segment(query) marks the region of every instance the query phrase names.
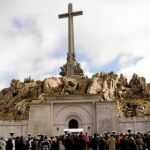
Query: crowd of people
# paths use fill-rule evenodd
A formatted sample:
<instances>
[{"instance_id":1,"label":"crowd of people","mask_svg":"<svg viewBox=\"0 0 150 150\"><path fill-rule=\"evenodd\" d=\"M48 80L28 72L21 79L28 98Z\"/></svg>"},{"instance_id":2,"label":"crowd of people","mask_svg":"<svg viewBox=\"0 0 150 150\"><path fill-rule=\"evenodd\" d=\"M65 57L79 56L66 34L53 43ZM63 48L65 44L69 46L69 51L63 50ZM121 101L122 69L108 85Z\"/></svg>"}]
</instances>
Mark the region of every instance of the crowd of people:
<instances>
[{"instance_id":1,"label":"crowd of people","mask_svg":"<svg viewBox=\"0 0 150 150\"><path fill-rule=\"evenodd\" d=\"M38 137L32 137L30 136L27 138L22 137L24 136L12 138L6 139L0 137L0 150L150 150L150 132L143 134L139 133L135 134L129 134L123 135L125 134L119 134L111 133L107 132L109 133L99 134L95 134L92 136L88 136L88 134L86 133L72 134L68 133L65 135L50 137L42 135L36 136Z\"/></svg>"}]
</instances>

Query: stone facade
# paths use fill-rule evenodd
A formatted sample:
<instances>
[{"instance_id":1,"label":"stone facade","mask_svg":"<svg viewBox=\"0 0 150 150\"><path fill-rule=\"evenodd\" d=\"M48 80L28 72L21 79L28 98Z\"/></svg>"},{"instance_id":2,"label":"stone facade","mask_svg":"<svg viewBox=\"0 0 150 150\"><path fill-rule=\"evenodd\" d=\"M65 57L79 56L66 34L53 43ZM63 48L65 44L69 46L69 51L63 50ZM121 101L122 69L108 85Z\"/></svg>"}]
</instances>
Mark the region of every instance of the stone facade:
<instances>
[{"instance_id":1,"label":"stone facade","mask_svg":"<svg viewBox=\"0 0 150 150\"><path fill-rule=\"evenodd\" d=\"M91 135L95 132L99 132L102 133L110 131L115 131L119 133L126 133L129 128L131 129L133 133L142 132L142 133L150 131L150 117L118 117L117 115L116 102L100 102L98 96L75 96L70 96L47 97L45 103L39 104L32 104L30 107L29 116L29 120L15 121L0 121L0 135L6 137L10 137L10 133L13 132L15 136L22 136L20 135L27 136L29 132L34 136L40 134L55 135L59 135L64 133L64 129L69 128L69 124L70 120L76 120L78 123L78 128L83 128L83 130Z\"/></svg>"},{"instance_id":2,"label":"stone facade","mask_svg":"<svg viewBox=\"0 0 150 150\"><path fill-rule=\"evenodd\" d=\"M120 117L122 118L117 118L119 119L119 123L120 131L125 134L126 132L127 134L127 130L130 129L132 129L130 130L134 133L140 132L143 133L150 131L150 117L131 117L125 118L127 117Z\"/></svg>"},{"instance_id":3,"label":"stone facade","mask_svg":"<svg viewBox=\"0 0 150 150\"><path fill-rule=\"evenodd\" d=\"M15 120L11 121L4 121L0 120L0 136L6 137L10 137L10 133L14 133L14 136L27 136L28 132L28 120L14 121Z\"/></svg>"},{"instance_id":4,"label":"stone facade","mask_svg":"<svg viewBox=\"0 0 150 150\"><path fill-rule=\"evenodd\" d=\"M113 130L117 131L118 129L118 125L116 108L116 104L113 102L100 102L98 101L98 97L94 96L64 96L62 97L48 97L47 99L47 103L43 104L31 105L30 108L29 120L29 124L28 128L32 135L40 134L42 133L50 135L59 135L64 133L64 129L70 128L69 127L69 122L72 120L76 120L78 123L78 128L83 128L84 132L89 132L87 133L92 134L95 132L103 132L109 130Z\"/></svg>"}]
</instances>

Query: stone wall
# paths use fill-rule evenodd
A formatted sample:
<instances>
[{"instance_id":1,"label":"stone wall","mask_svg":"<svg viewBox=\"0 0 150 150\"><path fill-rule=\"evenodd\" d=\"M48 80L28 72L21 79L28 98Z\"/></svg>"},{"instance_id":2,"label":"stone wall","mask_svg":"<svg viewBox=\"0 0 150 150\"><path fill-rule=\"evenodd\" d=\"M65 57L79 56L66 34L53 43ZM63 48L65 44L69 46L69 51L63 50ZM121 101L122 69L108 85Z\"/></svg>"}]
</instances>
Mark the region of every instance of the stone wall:
<instances>
[{"instance_id":1,"label":"stone wall","mask_svg":"<svg viewBox=\"0 0 150 150\"><path fill-rule=\"evenodd\" d=\"M44 104L34 104L30 106L29 120L15 121L4 121L0 120L0 136L9 137L11 132L15 133L14 137L15 136L27 136L28 133L31 133L33 137L39 134L55 135L59 135L63 133L63 128L68 128L68 124L71 119L77 120L79 127L84 129L84 132L89 132L87 133L92 134L95 132L99 132L101 133L110 131L116 131L119 133L127 133L127 129L131 129L133 133L142 132L142 133L150 131L150 117L145 117L141 118L135 117L127 117L129 118L121 117L117 117L116 103L112 102L98 102L96 98L88 97L83 97L79 96L77 97L73 96L73 97L67 96L69 97L59 97L54 99L50 99Z\"/></svg>"},{"instance_id":2,"label":"stone wall","mask_svg":"<svg viewBox=\"0 0 150 150\"><path fill-rule=\"evenodd\" d=\"M83 128L84 132L89 132L87 133L92 134L95 132L101 132L101 133L105 131L118 131L119 127L118 128L119 123L118 121L116 107L116 103L112 102L97 102L97 99L93 99L90 97L86 97L82 98L78 96L76 97L72 97L68 96L70 97L59 97L56 99L49 100L47 103L43 104L35 104L30 106L29 121L28 131L33 135L42 134L55 135L59 135L64 133L64 129L68 128L69 121L73 119L77 120L79 127L79 128Z\"/></svg>"},{"instance_id":3,"label":"stone wall","mask_svg":"<svg viewBox=\"0 0 150 150\"><path fill-rule=\"evenodd\" d=\"M125 134L126 132L127 134L127 130L130 129L131 129L132 133L142 132L143 133L150 131L150 117L145 117L141 118L135 117L131 117L125 118L127 117L123 117L119 118L119 123L120 127L119 131Z\"/></svg>"},{"instance_id":4,"label":"stone wall","mask_svg":"<svg viewBox=\"0 0 150 150\"><path fill-rule=\"evenodd\" d=\"M28 128L28 122L27 120L19 121L4 121L0 120L0 136L6 137L10 137L10 133L13 132L14 134L14 136L19 136L24 135L22 136L27 136L28 133L31 133L32 135L36 135L47 131L45 131L49 124L38 123L38 127L39 125L41 128L40 132L39 129L37 132L36 124L33 124L31 121ZM113 127L118 124L114 122L114 125L111 125L110 123L109 130L106 126L102 126L107 128L103 129L103 130L107 131L111 131L113 130L117 131L118 130L118 133L122 133L126 134L128 129L131 129L132 133L142 132L143 133L150 131L150 117L138 118L135 117L131 118L122 118L124 117L119 118L119 120L118 129L117 129ZM41 122L45 119L46 121L47 119L49 120L47 117L38 117ZM104 108L102 112L101 110L101 116L105 117L106 115ZM102 130L101 128L102 124L98 124L97 127L98 130L96 131L100 131ZM49 126L48 130L51 128ZM99 115L98 119L100 117ZM108 119L106 118L105 118L106 120ZM37 114L38 115L41 113ZM108 120L111 121L113 120ZM50 132L49 130L48 132Z\"/></svg>"},{"instance_id":5,"label":"stone wall","mask_svg":"<svg viewBox=\"0 0 150 150\"><path fill-rule=\"evenodd\" d=\"M14 133L14 136L27 136L28 132L28 122L27 120L17 121L4 121L0 120L0 136L6 137L10 137L10 133Z\"/></svg>"},{"instance_id":6,"label":"stone wall","mask_svg":"<svg viewBox=\"0 0 150 150\"><path fill-rule=\"evenodd\" d=\"M96 118L97 118L96 120L97 124L96 122L97 127L95 128L97 128L97 132L104 133L102 132L113 131L118 131L119 126L118 122L119 123L118 121L116 107L116 103L112 102L103 102L101 103L97 103L96 106Z\"/></svg>"},{"instance_id":7,"label":"stone wall","mask_svg":"<svg viewBox=\"0 0 150 150\"><path fill-rule=\"evenodd\" d=\"M53 120L49 117L51 117L50 112L51 109L50 105L46 105L40 104L42 105L32 105L30 106L30 110L28 124L28 132L32 134L34 136L38 135L43 134L51 135L51 121L49 120Z\"/></svg>"}]
</instances>

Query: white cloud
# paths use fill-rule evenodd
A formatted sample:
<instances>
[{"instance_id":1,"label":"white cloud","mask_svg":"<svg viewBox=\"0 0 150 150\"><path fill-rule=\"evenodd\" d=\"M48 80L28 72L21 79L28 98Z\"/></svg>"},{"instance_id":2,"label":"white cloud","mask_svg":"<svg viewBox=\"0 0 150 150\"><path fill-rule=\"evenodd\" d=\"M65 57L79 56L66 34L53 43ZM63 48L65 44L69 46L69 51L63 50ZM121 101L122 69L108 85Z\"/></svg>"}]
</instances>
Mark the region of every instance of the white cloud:
<instances>
[{"instance_id":1,"label":"white cloud","mask_svg":"<svg viewBox=\"0 0 150 150\"><path fill-rule=\"evenodd\" d=\"M149 71L148 66L150 63L150 56L148 57L146 57L140 60L136 65L132 65L121 69L119 73L122 73L127 76L128 80L130 80L133 74L134 73L138 73L138 75L142 77L146 77L147 84L148 83L150 83L150 69Z\"/></svg>"},{"instance_id":2,"label":"white cloud","mask_svg":"<svg viewBox=\"0 0 150 150\"><path fill-rule=\"evenodd\" d=\"M79 60L85 72L91 72L91 68L104 66L119 57L120 72L124 72L128 76L133 72L135 72L145 76L149 80L150 76L148 71L147 64L149 62L150 52L150 16L149 18L150 10L150 0L144 0L94 0L88 2L84 0L70 0L74 5L74 10L83 10L83 16L75 17L74 21L75 29L75 44L77 54L82 54L89 60L87 61ZM0 0L0 50L0 88L4 87L8 84L7 77L8 74L21 80L27 76L31 75L32 78L41 79L50 75L58 73L58 68L64 64L66 60L64 57L64 52L63 48L67 46L67 19L58 20L58 14L67 12L67 5L70 1L66 0L62 1L48 0L11 0L13 1L5 0ZM134 59L139 57L144 58L135 64ZM55 55L56 51L60 55Z\"/></svg>"},{"instance_id":3,"label":"white cloud","mask_svg":"<svg viewBox=\"0 0 150 150\"><path fill-rule=\"evenodd\" d=\"M143 56L150 55L149 48L148 40L150 39L150 34L145 32L145 27L147 28L150 24L150 20L148 16L150 2L148 0L142 1L132 1L127 0L126 2L122 0L123 1L112 1L114 2L109 4L107 3L102 3L102 1L96 3L94 9L92 4L88 11L92 15L82 17L87 19L83 19L82 26L82 32L80 31L80 37L79 41L81 46L83 46L83 50L91 57L92 61L95 65L100 65L105 64L112 60L121 54L121 55L130 53L133 57L138 56ZM96 13L91 13L93 10ZM85 25L85 21L86 23L86 28Z\"/></svg>"}]
</instances>

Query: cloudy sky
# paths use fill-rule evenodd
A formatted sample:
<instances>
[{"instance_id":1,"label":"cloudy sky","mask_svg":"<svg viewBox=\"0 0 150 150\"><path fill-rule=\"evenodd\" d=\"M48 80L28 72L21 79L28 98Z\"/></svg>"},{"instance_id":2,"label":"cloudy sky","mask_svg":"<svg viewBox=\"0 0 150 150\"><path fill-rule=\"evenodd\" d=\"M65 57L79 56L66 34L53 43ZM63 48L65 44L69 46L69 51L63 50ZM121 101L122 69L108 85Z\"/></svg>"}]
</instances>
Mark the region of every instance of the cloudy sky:
<instances>
[{"instance_id":1,"label":"cloudy sky","mask_svg":"<svg viewBox=\"0 0 150 150\"><path fill-rule=\"evenodd\" d=\"M75 43L77 59L86 73L89 74L103 71L106 72L113 71L117 73L124 73L129 79L134 72L147 78L147 82L150 82L150 71L149 67L150 63L150 0L93 0L91 1L83 0L7 0L0 0L0 89L8 87L12 79L18 79L22 81L26 77L30 76L36 80L42 80L46 77L54 76L58 75L60 70L59 67L63 65L66 61L67 45L67 19L58 20L58 14L67 12L67 6L69 2L73 3L73 10L83 10L84 15L82 16L74 17L75 35Z\"/></svg>"}]
</instances>

